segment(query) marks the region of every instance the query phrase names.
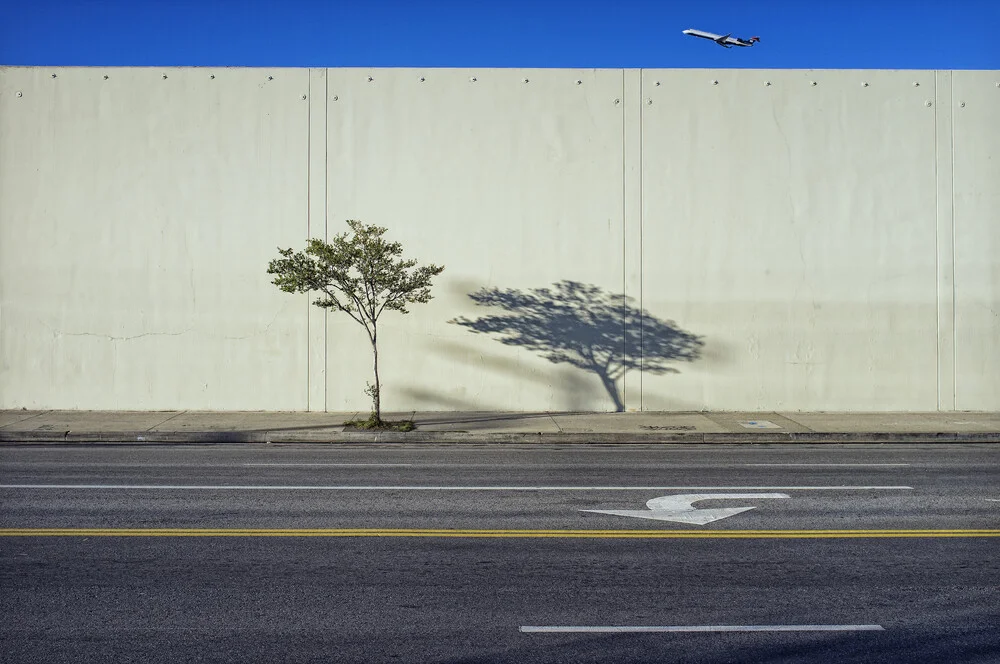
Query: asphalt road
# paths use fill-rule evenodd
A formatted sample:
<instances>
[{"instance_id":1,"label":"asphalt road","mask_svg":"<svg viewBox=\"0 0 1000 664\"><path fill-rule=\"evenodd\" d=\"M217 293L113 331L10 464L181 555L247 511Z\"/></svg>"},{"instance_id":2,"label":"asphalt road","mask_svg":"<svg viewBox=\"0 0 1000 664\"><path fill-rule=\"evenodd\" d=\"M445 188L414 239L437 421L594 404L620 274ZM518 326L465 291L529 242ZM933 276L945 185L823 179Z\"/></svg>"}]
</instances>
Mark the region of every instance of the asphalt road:
<instances>
[{"instance_id":1,"label":"asphalt road","mask_svg":"<svg viewBox=\"0 0 1000 664\"><path fill-rule=\"evenodd\" d=\"M1000 445L937 446L555 447L80 446L0 447L0 662L362 661L373 662L1000 662Z\"/></svg>"}]
</instances>

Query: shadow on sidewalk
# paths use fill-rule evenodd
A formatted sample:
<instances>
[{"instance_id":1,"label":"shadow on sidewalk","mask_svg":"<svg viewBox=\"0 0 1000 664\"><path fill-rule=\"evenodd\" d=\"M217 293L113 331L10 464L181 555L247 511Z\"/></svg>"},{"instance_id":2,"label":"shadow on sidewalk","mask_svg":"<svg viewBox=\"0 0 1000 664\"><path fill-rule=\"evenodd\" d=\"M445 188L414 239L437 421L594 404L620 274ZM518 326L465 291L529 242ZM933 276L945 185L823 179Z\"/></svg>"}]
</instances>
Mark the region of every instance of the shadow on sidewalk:
<instances>
[{"instance_id":1,"label":"shadow on sidewalk","mask_svg":"<svg viewBox=\"0 0 1000 664\"><path fill-rule=\"evenodd\" d=\"M453 413L444 412L438 413L430 412L422 414L418 419L415 414L408 416L398 413L391 413L382 416L387 420L406 419L412 419L417 426L426 425L442 425L499 422L506 422L520 420L547 419L551 414L547 412L489 413L490 412L461 414L457 416ZM339 421L331 424L290 427L278 427L247 429L240 429L238 433L257 433L303 431L315 431L341 427L344 423ZM592 414L588 412L566 412L560 411L558 415L581 415ZM365 419L363 414L351 419Z\"/></svg>"}]
</instances>

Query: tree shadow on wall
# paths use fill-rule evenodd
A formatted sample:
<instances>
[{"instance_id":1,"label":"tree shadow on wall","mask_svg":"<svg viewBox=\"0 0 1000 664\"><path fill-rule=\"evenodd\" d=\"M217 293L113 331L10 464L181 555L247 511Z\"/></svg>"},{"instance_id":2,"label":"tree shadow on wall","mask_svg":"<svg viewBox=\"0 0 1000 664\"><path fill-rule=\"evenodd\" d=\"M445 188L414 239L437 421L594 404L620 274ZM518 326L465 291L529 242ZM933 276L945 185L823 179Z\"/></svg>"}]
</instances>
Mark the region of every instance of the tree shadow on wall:
<instances>
[{"instance_id":1,"label":"tree shadow on wall","mask_svg":"<svg viewBox=\"0 0 1000 664\"><path fill-rule=\"evenodd\" d=\"M678 372L670 363L697 360L705 343L700 337L682 330L672 322L661 321L647 311L634 307L625 295L606 292L596 286L565 280L548 287L523 291L511 289L484 288L468 296L479 306L494 307L504 312L472 320L461 316L449 322L463 326L474 332L497 335L503 344L522 347L536 352L553 363L566 363L598 375L617 412L624 412L624 402L616 384L627 370L637 369L657 375Z\"/></svg>"}]
</instances>

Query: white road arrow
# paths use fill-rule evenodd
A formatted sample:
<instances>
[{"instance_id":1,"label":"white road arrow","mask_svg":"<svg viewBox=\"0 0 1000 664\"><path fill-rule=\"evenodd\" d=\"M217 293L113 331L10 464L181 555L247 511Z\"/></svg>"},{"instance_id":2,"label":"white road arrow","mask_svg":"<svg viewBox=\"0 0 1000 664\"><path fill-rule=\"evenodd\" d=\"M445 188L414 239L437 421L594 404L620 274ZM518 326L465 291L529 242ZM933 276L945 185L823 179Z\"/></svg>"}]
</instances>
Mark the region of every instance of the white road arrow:
<instances>
[{"instance_id":1,"label":"white road arrow","mask_svg":"<svg viewBox=\"0 0 1000 664\"><path fill-rule=\"evenodd\" d=\"M648 510L580 510L580 511L691 524L702 525L754 509L755 507L720 508L700 509L694 507L693 503L705 500L736 499L771 499L788 498L788 494L776 493L737 493L721 494L689 494L666 496L651 499L646 504Z\"/></svg>"}]
</instances>

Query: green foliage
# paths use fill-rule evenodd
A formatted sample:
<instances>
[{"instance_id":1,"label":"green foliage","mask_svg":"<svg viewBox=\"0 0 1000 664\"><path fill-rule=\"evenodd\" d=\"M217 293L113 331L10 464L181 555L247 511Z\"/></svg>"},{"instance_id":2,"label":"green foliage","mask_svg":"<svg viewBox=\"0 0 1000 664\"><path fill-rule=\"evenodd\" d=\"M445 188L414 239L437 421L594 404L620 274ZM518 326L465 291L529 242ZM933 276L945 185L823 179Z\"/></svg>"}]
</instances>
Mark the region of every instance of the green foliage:
<instances>
[{"instance_id":1,"label":"green foliage","mask_svg":"<svg viewBox=\"0 0 1000 664\"><path fill-rule=\"evenodd\" d=\"M425 303L432 299L430 292L432 278L443 271L443 266L432 265L417 267L417 260L402 260L402 244L384 239L386 229L349 220L350 231L335 236L330 243L309 238L305 252L295 252L291 249L279 249L282 258L270 261L268 274L276 275L272 283L286 293L320 292L324 295L313 302L318 306L343 311L365 327L371 338L379 316L386 310L408 313L407 304Z\"/></svg>"},{"instance_id":2,"label":"green foliage","mask_svg":"<svg viewBox=\"0 0 1000 664\"><path fill-rule=\"evenodd\" d=\"M365 392L373 401L373 402L379 399L380 393L380 386L369 383L368 382Z\"/></svg>"},{"instance_id":3,"label":"green foliage","mask_svg":"<svg viewBox=\"0 0 1000 664\"><path fill-rule=\"evenodd\" d=\"M384 239L387 229L353 220L347 220L350 231L335 236L330 243L317 239L308 239L305 251L294 252L291 248L278 250L281 257L270 261L267 273L274 276L272 283L286 293L319 293L313 304L326 309L344 312L365 328L373 348L375 383L365 391L373 400L372 416L377 423L381 422L378 367L377 324L382 313L388 310L408 314L407 304L430 302L432 279L443 271L445 267L435 265L419 266L416 260L402 258L402 244Z\"/></svg>"}]
</instances>

